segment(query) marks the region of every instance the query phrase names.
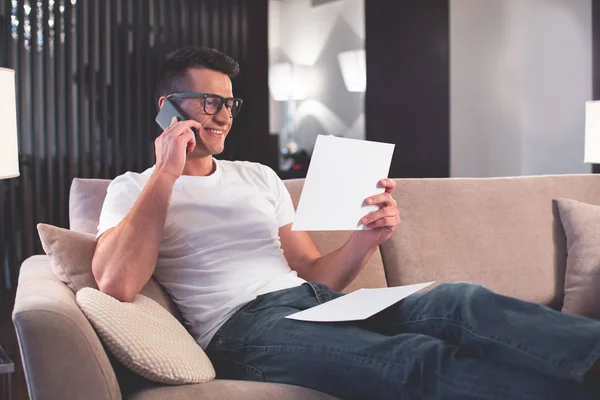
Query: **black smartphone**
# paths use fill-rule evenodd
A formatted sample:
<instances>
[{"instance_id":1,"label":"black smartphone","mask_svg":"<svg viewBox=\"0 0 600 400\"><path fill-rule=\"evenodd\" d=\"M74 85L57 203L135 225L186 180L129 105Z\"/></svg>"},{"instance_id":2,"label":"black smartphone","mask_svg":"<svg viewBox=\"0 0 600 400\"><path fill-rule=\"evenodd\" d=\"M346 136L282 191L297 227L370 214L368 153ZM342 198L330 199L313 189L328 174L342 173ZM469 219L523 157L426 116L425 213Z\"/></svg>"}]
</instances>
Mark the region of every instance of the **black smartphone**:
<instances>
[{"instance_id":1,"label":"black smartphone","mask_svg":"<svg viewBox=\"0 0 600 400\"><path fill-rule=\"evenodd\" d=\"M162 129L164 131L167 127L171 125L171 121L173 117L177 117L178 121L188 120L185 116L171 100L166 99L158 113L155 119L158 124Z\"/></svg>"},{"instance_id":2,"label":"black smartphone","mask_svg":"<svg viewBox=\"0 0 600 400\"><path fill-rule=\"evenodd\" d=\"M188 119L171 100L166 99L158 113L155 120L162 129L164 131L167 127L171 125L171 121L173 117L177 117L177 121L183 121ZM192 128L196 142L199 138L198 133L196 128Z\"/></svg>"}]
</instances>

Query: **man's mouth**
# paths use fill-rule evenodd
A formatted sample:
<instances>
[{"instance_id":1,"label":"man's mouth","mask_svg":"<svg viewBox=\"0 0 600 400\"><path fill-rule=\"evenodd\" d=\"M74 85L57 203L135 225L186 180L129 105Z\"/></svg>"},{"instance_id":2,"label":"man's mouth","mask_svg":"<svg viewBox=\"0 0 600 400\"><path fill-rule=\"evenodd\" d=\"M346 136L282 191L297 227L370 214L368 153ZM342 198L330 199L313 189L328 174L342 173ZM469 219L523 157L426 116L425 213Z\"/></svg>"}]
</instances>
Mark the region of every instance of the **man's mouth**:
<instances>
[{"instance_id":1,"label":"man's mouth","mask_svg":"<svg viewBox=\"0 0 600 400\"><path fill-rule=\"evenodd\" d=\"M204 128L205 131L218 135L223 135L225 131L223 130L208 128Z\"/></svg>"}]
</instances>

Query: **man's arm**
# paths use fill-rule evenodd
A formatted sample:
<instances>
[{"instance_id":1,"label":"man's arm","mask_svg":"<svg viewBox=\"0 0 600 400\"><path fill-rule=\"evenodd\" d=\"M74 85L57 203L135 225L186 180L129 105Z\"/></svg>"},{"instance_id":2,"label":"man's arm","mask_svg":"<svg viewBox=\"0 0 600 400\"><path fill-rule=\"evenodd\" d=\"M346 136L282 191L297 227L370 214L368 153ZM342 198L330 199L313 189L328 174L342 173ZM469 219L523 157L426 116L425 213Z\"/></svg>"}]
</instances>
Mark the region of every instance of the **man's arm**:
<instances>
[{"instance_id":1,"label":"man's arm","mask_svg":"<svg viewBox=\"0 0 600 400\"><path fill-rule=\"evenodd\" d=\"M192 128L202 129L201 125L193 120L178 122L174 119L171 125L156 139L156 166L154 172L128 214L113 228L108 230L99 238L92 261L92 270L96 281L100 290L121 301L132 301L151 277L155 267L162 238L168 209L173 188L176 180L182 174L186 158L186 150L192 152L196 144Z\"/></svg>"},{"instance_id":2,"label":"man's arm","mask_svg":"<svg viewBox=\"0 0 600 400\"><path fill-rule=\"evenodd\" d=\"M121 301L132 301L153 274L166 219L167 212L174 183L172 178L162 174L153 174L149 180L129 214L115 227L107 231L99 238L92 261L92 270L100 290Z\"/></svg>"},{"instance_id":3,"label":"man's arm","mask_svg":"<svg viewBox=\"0 0 600 400\"><path fill-rule=\"evenodd\" d=\"M279 228L279 232L284 253L290 267L297 272L302 279L312 282L320 282L325 284L334 291L340 291L352 282L378 246L367 248L361 245L360 238L357 234L353 234L343 246L325 255L320 255L309 235L305 232L291 230L291 224Z\"/></svg>"},{"instance_id":4,"label":"man's arm","mask_svg":"<svg viewBox=\"0 0 600 400\"><path fill-rule=\"evenodd\" d=\"M390 196L395 187L395 182L386 178L379 183L385 188L385 193L367 198L366 203L380 206L379 210L365 217L361 222L373 230L355 231L344 245L331 253L321 256L306 231L291 231L291 224L285 225L279 229L280 238L285 257L291 268L298 272L299 276L308 281L324 283L334 291L340 291L352 282L380 244L387 240L400 223L396 201Z\"/></svg>"}]
</instances>

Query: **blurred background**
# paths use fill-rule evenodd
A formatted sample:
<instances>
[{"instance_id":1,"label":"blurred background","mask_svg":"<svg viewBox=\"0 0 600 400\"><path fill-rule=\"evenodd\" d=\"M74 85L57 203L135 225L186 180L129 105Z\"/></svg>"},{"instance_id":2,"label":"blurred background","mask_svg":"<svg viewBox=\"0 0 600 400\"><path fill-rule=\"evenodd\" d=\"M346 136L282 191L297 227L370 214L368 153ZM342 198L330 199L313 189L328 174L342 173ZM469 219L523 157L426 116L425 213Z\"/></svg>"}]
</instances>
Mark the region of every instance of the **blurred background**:
<instances>
[{"instance_id":1,"label":"blurred background","mask_svg":"<svg viewBox=\"0 0 600 400\"><path fill-rule=\"evenodd\" d=\"M376 0L0 0L0 66L16 70L20 177L0 181L0 344L16 364L12 398L28 398L20 365L18 347L10 318L20 263L33 254L44 254L35 227L39 222L69 228L68 197L72 178L112 178L126 171L142 171L154 163L154 139L160 132L154 120L157 110L153 100L156 73L163 55L179 46L196 45L215 47L240 61L241 73L233 82L235 95L245 100L242 112L236 120L220 159L256 161L271 167L284 179L305 177L317 134L394 143L396 147L389 177L402 178L504 176L595 172L597 167L583 163L585 101L600 98L600 8L598 0L436 0L420 1Z\"/></svg>"}]
</instances>

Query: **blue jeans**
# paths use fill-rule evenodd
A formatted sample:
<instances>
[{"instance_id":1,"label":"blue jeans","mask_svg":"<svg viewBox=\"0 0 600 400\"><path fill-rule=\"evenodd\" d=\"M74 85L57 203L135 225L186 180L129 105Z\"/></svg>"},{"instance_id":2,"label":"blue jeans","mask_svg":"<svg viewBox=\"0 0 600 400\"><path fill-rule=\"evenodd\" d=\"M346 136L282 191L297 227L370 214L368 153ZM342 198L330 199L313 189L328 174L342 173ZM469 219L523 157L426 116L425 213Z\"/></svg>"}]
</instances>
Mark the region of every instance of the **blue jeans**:
<instances>
[{"instance_id":1,"label":"blue jeans","mask_svg":"<svg viewBox=\"0 0 600 400\"><path fill-rule=\"evenodd\" d=\"M425 293L414 294L365 321L346 323L318 323L289 320L285 316L317 305L343 295L317 283L307 283L298 287L262 295L242 308L219 329L206 350L220 378L275 382L307 387L344 399L482 399L541 400L600 399L600 393L584 382L588 371L600 358L600 322L582 317L560 313L543 306L496 294L482 286L464 283L442 284Z\"/></svg>"}]
</instances>

